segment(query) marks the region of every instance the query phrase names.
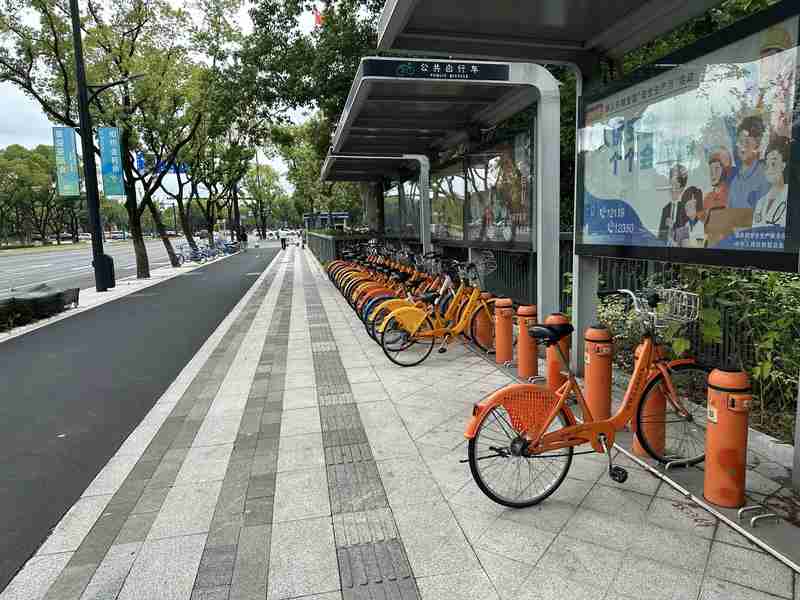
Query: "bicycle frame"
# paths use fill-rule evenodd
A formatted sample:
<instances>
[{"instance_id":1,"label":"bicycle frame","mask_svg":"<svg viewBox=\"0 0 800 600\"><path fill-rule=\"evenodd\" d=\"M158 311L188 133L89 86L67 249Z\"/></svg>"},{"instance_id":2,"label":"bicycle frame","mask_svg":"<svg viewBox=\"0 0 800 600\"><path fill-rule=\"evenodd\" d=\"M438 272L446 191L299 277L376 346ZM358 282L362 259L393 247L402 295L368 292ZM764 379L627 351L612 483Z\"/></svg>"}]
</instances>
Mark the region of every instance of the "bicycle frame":
<instances>
[{"instance_id":1,"label":"bicycle frame","mask_svg":"<svg viewBox=\"0 0 800 600\"><path fill-rule=\"evenodd\" d=\"M544 386L528 384L518 384L520 388L534 389L546 395L554 394L555 402L551 403L546 416L536 431L526 430L525 435L529 442L529 452L533 455L568 447L589 443L596 452L604 452L603 441L608 448L613 445L616 432L621 430L634 418L644 390L651 380L663 373L667 388L665 395L667 400L678 412L687 412L677 401L677 395L669 371L671 366L695 363L694 359L683 359L668 362L655 342L652 334L645 333L637 351L638 356L622 403L617 412L608 419L596 421L592 415L582 390L570 369L567 361L559 346L554 344L560 360L567 374L567 381L554 393ZM494 400L494 396L502 393L506 387L475 406L472 418L465 431L465 436L471 439L476 435L478 426L486 414L497 404L502 404L502 400ZM578 420L566 402L573 393L582 411L583 421ZM547 431L562 411L568 424L553 431Z\"/></svg>"}]
</instances>

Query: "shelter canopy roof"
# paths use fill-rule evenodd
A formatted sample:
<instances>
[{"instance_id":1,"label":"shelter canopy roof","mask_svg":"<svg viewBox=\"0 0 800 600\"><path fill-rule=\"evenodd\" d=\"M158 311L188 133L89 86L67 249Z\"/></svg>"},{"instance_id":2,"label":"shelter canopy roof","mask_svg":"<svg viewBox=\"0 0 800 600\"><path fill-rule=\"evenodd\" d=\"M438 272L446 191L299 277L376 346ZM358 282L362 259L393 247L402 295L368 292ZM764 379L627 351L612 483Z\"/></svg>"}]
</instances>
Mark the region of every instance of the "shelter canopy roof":
<instances>
[{"instance_id":1,"label":"shelter canopy roof","mask_svg":"<svg viewBox=\"0 0 800 600\"><path fill-rule=\"evenodd\" d=\"M595 63L599 56L620 57L626 52L652 40L690 19L701 15L721 0L542 0L522 2L515 0L387 0L380 17L378 49L383 50L397 50L416 53L526 60L540 62L564 62L577 64L583 68Z\"/></svg>"}]
</instances>

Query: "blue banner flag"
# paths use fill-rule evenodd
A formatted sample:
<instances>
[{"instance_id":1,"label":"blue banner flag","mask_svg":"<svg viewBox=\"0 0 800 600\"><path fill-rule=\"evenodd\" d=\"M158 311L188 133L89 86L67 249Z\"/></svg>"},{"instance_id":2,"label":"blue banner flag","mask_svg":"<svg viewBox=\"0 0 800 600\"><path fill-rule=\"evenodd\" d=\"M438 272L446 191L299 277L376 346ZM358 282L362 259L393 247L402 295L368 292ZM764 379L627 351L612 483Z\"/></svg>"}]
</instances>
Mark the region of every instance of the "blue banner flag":
<instances>
[{"instance_id":1,"label":"blue banner flag","mask_svg":"<svg viewBox=\"0 0 800 600\"><path fill-rule=\"evenodd\" d=\"M120 136L119 129L115 127L102 127L98 129L98 136L101 158L101 169L103 184L103 188L105 196L125 196L122 167L122 159L120 145Z\"/></svg>"},{"instance_id":2,"label":"blue banner flag","mask_svg":"<svg viewBox=\"0 0 800 600\"><path fill-rule=\"evenodd\" d=\"M57 187L59 195L65 197L80 196L80 179L79 175L75 133L73 129L68 127L53 127L53 136L57 177Z\"/></svg>"}]
</instances>

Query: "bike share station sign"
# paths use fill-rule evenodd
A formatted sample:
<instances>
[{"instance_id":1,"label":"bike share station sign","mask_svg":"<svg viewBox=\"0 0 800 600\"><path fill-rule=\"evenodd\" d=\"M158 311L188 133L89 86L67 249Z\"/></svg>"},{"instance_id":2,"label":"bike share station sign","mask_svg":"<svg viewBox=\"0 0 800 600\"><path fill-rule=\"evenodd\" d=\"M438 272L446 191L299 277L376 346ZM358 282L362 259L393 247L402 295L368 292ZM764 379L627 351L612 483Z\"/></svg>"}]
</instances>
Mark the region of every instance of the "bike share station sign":
<instances>
[{"instance_id":1,"label":"bike share station sign","mask_svg":"<svg viewBox=\"0 0 800 600\"><path fill-rule=\"evenodd\" d=\"M797 273L800 240L800 59L797 48L800 37L800 5L786 3L740 23L732 28L671 56L583 99L578 137L575 251L578 256L661 260L676 263L756 268ZM703 501L703 476L697 468L668 470L668 477L683 487L696 500L797 570L800 563L799 529L776 516L755 526L771 512L756 504L738 511L712 506ZM719 407L709 403L707 423L720 422ZM726 409L746 413L748 406L737 401ZM795 444L795 471L798 463Z\"/></svg>"}]
</instances>

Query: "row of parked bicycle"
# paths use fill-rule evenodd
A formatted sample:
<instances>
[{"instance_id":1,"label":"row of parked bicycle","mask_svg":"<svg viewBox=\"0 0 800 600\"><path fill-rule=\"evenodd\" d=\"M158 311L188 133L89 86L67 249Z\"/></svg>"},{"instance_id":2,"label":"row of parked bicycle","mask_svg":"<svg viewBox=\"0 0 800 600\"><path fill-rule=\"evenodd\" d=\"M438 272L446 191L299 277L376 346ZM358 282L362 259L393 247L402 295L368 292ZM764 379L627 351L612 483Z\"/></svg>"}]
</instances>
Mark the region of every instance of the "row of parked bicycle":
<instances>
[{"instance_id":1,"label":"row of parked bicycle","mask_svg":"<svg viewBox=\"0 0 800 600\"><path fill-rule=\"evenodd\" d=\"M176 251L176 256L180 265L188 262L203 263L223 255L232 254L240 250L240 246L237 242L223 241L217 241L214 245L198 245L197 248L193 248L187 243L181 244Z\"/></svg>"},{"instance_id":2,"label":"row of parked bicycle","mask_svg":"<svg viewBox=\"0 0 800 600\"><path fill-rule=\"evenodd\" d=\"M326 268L330 279L339 289L364 324L366 331L382 348L387 357L395 364L406 367L420 364L431 354L434 347L439 343L438 353L445 353L450 344L463 337L473 341L482 350L492 352L494 348L494 305L496 299L481 291L479 274L475 264L453 260L431 252L414 261L413 256L396 253L375 245L364 245L358 250L345 252L343 259L329 263Z\"/></svg>"},{"instance_id":3,"label":"row of parked bicycle","mask_svg":"<svg viewBox=\"0 0 800 600\"><path fill-rule=\"evenodd\" d=\"M538 504L554 492L564 482L575 454L598 452L607 454L609 477L622 484L627 478L626 469L613 463L611 451L616 433L626 428L635 432L634 451L662 463L694 464L704 460L709 369L690 358L671 359L658 331L696 321L700 298L682 290L671 289L636 293L629 290L610 290L604 293L628 304L631 319L640 323L642 332L635 367L624 398L613 415L610 400L604 410L589 409L593 395L602 392L610 399L610 390L582 389L561 346L574 330L568 322L551 325L526 323L526 343L534 342L548 348L548 354L558 361L562 377L559 382L514 384L505 386L475 404L464 432L468 442L468 462L477 485L491 499L506 506L523 507ZM358 315L370 335L393 363L406 367L419 364L429 356L438 340L440 354L457 338L466 338L484 352L495 352L497 323L494 306L499 300L481 291L477 266L430 253L420 258L373 243L345 252L342 258L326 265L328 275ZM574 452L578 446L589 446L588 451ZM512 345L517 336L512 331Z\"/></svg>"}]
</instances>

